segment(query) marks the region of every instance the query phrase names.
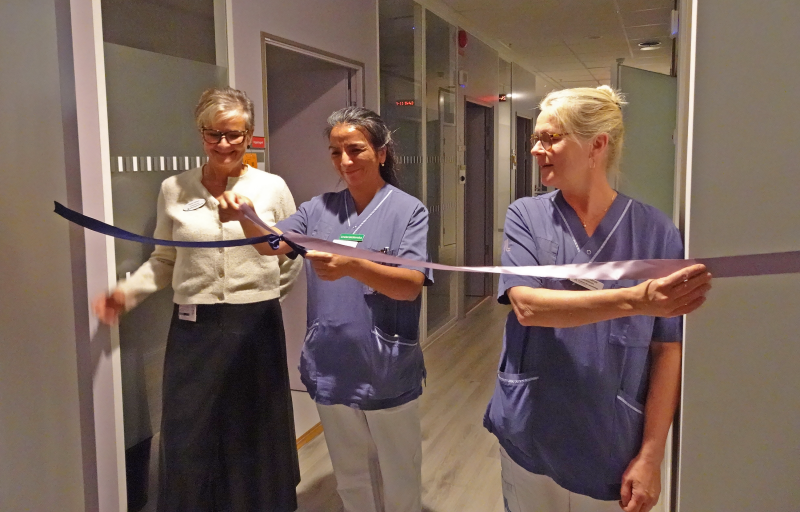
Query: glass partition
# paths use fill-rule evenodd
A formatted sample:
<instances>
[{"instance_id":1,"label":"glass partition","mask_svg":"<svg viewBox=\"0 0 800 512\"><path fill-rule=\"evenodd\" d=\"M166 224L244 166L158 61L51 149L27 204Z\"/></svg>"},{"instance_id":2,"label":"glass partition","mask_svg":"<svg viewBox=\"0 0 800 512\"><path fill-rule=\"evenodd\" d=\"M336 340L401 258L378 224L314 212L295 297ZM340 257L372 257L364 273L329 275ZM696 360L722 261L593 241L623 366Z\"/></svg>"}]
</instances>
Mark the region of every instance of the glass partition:
<instances>
[{"instance_id":1,"label":"glass partition","mask_svg":"<svg viewBox=\"0 0 800 512\"><path fill-rule=\"evenodd\" d=\"M112 200L115 226L140 234L152 235L155 226L156 202L161 183L167 177L201 165L205 159L194 122L194 108L202 91L210 87L227 86L224 10L213 0L199 0L182 5L142 0L103 0L102 4L111 168ZM154 294L122 318L119 326L129 510L139 510L155 501L153 492L148 492L148 482L153 480L150 468L158 460L150 458L152 439L160 431L162 373L164 353L172 308L172 289L168 288ZM148 259L153 247L131 242L115 240L115 252L118 278L123 278Z\"/></svg>"},{"instance_id":2,"label":"glass partition","mask_svg":"<svg viewBox=\"0 0 800 512\"><path fill-rule=\"evenodd\" d=\"M426 95L426 188L425 201L430 213L428 248L432 260L440 263L456 265L456 231L457 177L456 85L456 28L429 11L425 15ZM427 289L427 329L431 334L455 317L456 311L454 298L456 281L454 273L445 271L434 271L435 284Z\"/></svg>"}]
</instances>

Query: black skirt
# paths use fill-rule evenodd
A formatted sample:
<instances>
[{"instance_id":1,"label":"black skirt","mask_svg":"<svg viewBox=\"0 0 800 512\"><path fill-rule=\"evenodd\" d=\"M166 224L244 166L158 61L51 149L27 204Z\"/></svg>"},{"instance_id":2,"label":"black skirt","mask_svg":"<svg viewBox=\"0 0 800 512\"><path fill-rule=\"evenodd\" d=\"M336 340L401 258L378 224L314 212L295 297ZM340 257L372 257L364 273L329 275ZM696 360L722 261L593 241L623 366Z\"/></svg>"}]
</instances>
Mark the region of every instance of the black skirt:
<instances>
[{"instance_id":1,"label":"black skirt","mask_svg":"<svg viewBox=\"0 0 800 512\"><path fill-rule=\"evenodd\" d=\"M288 512L297 509L295 488L300 480L280 302L275 299L251 304L197 305L196 322L178 319L178 305L174 309L165 353L159 477L158 512L251 511Z\"/></svg>"}]
</instances>

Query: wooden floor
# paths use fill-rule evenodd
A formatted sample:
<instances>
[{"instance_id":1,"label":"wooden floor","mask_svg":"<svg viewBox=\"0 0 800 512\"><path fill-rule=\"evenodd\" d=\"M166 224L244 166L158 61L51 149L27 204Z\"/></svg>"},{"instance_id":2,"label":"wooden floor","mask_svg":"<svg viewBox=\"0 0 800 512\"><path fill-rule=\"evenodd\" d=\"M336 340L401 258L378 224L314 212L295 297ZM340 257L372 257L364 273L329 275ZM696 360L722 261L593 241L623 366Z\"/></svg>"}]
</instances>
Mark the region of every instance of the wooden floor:
<instances>
[{"instance_id":1,"label":"wooden floor","mask_svg":"<svg viewBox=\"0 0 800 512\"><path fill-rule=\"evenodd\" d=\"M424 353L428 371L427 384L421 399L423 512L503 512L498 446L497 441L482 425L483 413L494 388L498 360L501 349L503 324L509 308L490 300L475 309L464 320L427 348ZM299 449L302 482L298 487L299 512L337 512L343 509L335 488L335 481L323 434Z\"/></svg>"}]
</instances>

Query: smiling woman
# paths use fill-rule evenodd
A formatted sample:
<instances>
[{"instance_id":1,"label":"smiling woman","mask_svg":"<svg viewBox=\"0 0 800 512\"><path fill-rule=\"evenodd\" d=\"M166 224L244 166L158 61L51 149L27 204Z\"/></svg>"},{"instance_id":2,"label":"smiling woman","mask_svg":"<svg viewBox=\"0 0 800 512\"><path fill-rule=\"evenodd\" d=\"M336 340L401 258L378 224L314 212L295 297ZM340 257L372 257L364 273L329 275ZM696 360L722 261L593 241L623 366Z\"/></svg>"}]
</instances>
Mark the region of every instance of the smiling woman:
<instances>
[{"instance_id":1,"label":"smiling woman","mask_svg":"<svg viewBox=\"0 0 800 512\"><path fill-rule=\"evenodd\" d=\"M152 293L171 284L174 291L174 303L164 362L158 512L224 510L295 510L296 504L295 487L299 479L280 300L288 291L301 266L285 257L261 257L250 247L208 249L156 246L149 260L111 292L94 300L94 311L102 322L112 323ZM194 112L208 162L163 181L157 204L156 238L183 241L242 239L243 231L237 224L221 224L218 211L219 200L226 191L247 193L260 217L273 224L296 212L292 197L283 179L243 164L243 157L253 132L253 104L243 92L229 88L205 90Z\"/></svg>"},{"instance_id":2,"label":"smiling woman","mask_svg":"<svg viewBox=\"0 0 800 512\"><path fill-rule=\"evenodd\" d=\"M344 509L349 512L388 510L409 512L421 510L421 436L419 402L425 370L419 339L419 323L422 286L432 284L431 271L414 265L389 266L333 254L310 251L305 255L308 286L308 325L300 363L301 378L318 409ZM347 186L345 190L323 194L303 203L294 215L276 224L277 228L420 261L427 260L428 212L421 202L396 187L395 160L390 130L377 114L364 108L350 107L332 113L326 130L333 167ZM247 236L265 234L262 229L241 216L238 206L251 200L226 191L220 213L225 220L239 220ZM285 243L275 252L265 243L256 247L262 254L289 252Z\"/></svg>"}]
</instances>

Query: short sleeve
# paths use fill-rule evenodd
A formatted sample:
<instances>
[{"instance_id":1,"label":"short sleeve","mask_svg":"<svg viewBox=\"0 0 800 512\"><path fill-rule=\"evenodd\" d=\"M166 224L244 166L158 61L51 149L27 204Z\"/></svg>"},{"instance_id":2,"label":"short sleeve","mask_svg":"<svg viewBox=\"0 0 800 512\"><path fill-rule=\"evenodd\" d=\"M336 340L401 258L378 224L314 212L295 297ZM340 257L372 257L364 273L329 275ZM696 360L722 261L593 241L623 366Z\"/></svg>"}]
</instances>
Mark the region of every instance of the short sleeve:
<instances>
[{"instance_id":1,"label":"short sleeve","mask_svg":"<svg viewBox=\"0 0 800 512\"><path fill-rule=\"evenodd\" d=\"M400 243L397 256L413 260L422 261L428 261L427 245L428 223L428 213L426 208L420 202L414 210L410 218ZM400 265L401 268L406 268L419 271L425 276L425 286L429 286L433 284L433 275L432 270L422 267L418 267L410 264L408 265Z\"/></svg>"},{"instance_id":2,"label":"short sleeve","mask_svg":"<svg viewBox=\"0 0 800 512\"><path fill-rule=\"evenodd\" d=\"M309 219L309 215L312 205L313 198L311 201L304 202L294 213L283 219L276 222L275 226L283 232L293 232L305 235L307 234Z\"/></svg>"},{"instance_id":3,"label":"short sleeve","mask_svg":"<svg viewBox=\"0 0 800 512\"><path fill-rule=\"evenodd\" d=\"M656 317L654 323L652 341L659 342L681 342L683 331L682 326L683 319L682 316L671 318ZM684 259L684 250L682 241L678 229L670 223L668 230L664 237L665 241L664 249L662 259Z\"/></svg>"},{"instance_id":4,"label":"short sleeve","mask_svg":"<svg viewBox=\"0 0 800 512\"><path fill-rule=\"evenodd\" d=\"M504 227L504 236L501 251L501 265L506 266L537 266L541 264L536 240L531 227L521 211L518 203L512 203L507 211ZM510 304L506 291L516 286L524 286L534 288L540 288L544 286L541 278L508 274L500 274L497 301L502 304Z\"/></svg>"}]
</instances>

